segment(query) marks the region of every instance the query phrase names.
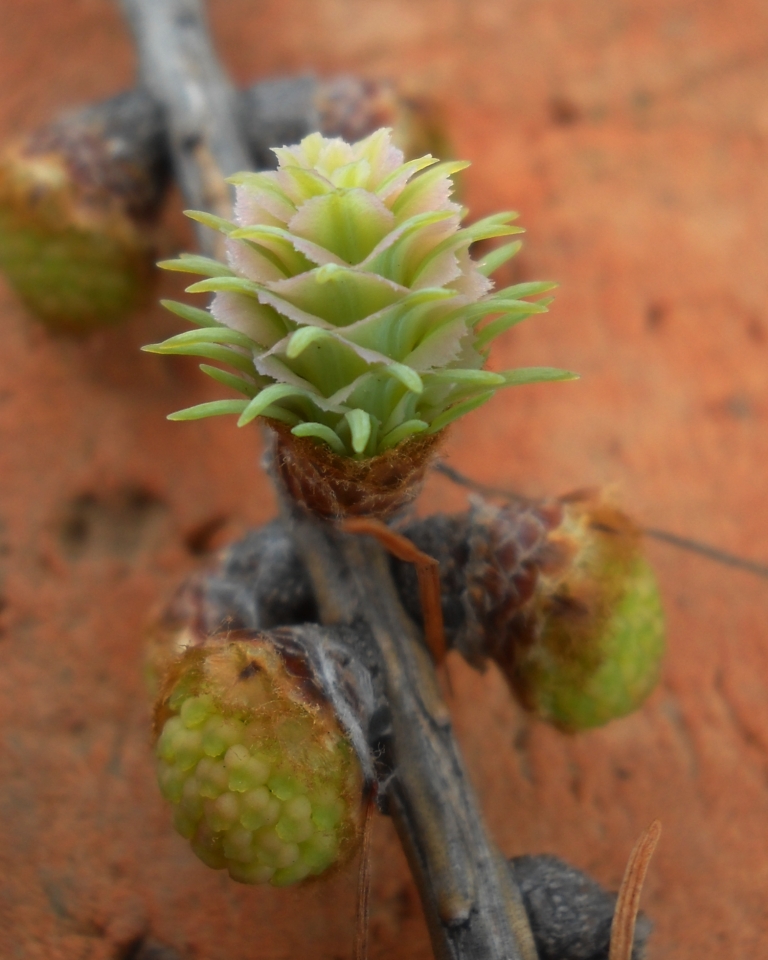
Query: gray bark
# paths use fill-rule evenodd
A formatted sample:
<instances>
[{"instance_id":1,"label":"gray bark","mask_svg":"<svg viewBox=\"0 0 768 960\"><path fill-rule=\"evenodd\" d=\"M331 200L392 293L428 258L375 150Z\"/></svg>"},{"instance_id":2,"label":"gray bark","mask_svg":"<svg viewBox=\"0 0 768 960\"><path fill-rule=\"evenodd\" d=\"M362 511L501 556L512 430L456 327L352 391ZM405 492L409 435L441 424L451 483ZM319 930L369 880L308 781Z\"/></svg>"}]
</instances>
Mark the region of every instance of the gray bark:
<instances>
[{"instance_id":1,"label":"gray bark","mask_svg":"<svg viewBox=\"0 0 768 960\"><path fill-rule=\"evenodd\" d=\"M253 85L240 93L240 106L243 129L254 164L259 168L272 168L277 160L271 152L271 147L297 143L310 132L320 129L320 116L315 104L315 97L318 81L310 75L269 79Z\"/></svg>"},{"instance_id":2,"label":"gray bark","mask_svg":"<svg viewBox=\"0 0 768 960\"><path fill-rule=\"evenodd\" d=\"M385 690L392 720L392 777L384 796L420 890L436 956L442 960L536 960L536 949L517 885L504 860L486 837L480 811L453 736L448 710L442 700L430 658L415 627L402 608L384 551L368 538L356 538L336 532L331 525L296 513L293 518L293 537L312 579L322 623L347 625L373 638L383 664Z\"/></svg>"},{"instance_id":3,"label":"gray bark","mask_svg":"<svg viewBox=\"0 0 768 960\"><path fill-rule=\"evenodd\" d=\"M241 131L237 97L217 59L208 35L202 3L198 0L119 0L134 35L139 58L140 83L165 110L170 145L176 176L186 200L194 208L226 217L231 213L231 195L222 179L250 167L251 163L245 138ZM202 226L199 232L201 246L208 253L216 253L218 235Z\"/></svg>"}]
</instances>

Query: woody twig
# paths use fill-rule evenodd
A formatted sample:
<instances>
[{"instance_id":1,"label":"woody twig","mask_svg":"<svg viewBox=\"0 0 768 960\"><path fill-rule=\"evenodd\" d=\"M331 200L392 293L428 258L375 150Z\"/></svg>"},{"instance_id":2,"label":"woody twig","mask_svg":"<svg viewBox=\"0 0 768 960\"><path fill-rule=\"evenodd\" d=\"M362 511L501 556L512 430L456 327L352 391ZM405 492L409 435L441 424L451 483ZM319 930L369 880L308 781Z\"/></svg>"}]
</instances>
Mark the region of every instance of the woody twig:
<instances>
[{"instance_id":1,"label":"woody twig","mask_svg":"<svg viewBox=\"0 0 768 960\"><path fill-rule=\"evenodd\" d=\"M449 714L440 697L431 662L416 629L400 605L384 554L378 545L343 533L327 521L313 519L287 506L295 538L314 583L323 623L347 624L372 637L382 660L392 722L391 749L394 774L387 799L420 891L437 957L461 959L536 960L536 951L516 881L484 834L482 819L451 732ZM249 163L238 125L234 97L207 39L201 4L190 0L122 0L139 47L142 81L165 108L171 135L171 149L187 203L218 214L224 194L214 181Z\"/></svg>"}]
</instances>

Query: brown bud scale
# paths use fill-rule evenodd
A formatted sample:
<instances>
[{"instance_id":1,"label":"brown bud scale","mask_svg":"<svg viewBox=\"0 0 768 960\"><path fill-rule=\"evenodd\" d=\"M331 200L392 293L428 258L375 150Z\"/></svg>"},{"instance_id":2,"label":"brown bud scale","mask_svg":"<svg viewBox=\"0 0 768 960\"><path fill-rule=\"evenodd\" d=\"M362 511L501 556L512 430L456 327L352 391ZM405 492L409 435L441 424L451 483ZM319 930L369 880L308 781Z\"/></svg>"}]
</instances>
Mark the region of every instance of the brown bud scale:
<instances>
[{"instance_id":1,"label":"brown bud scale","mask_svg":"<svg viewBox=\"0 0 768 960\"><path fill-rule=\"evenodd\" d=\"M274 468L292 498L316 516L337 520L347 517L374 517L385 520L410 504L420 493L428 467L436 454L442 437L442 431L431 435L417 435L372 458L360 460L339 456L328 447L309 438L295 437L283 423L269 420L274 436Z\"/></svg>"}]
</instances>

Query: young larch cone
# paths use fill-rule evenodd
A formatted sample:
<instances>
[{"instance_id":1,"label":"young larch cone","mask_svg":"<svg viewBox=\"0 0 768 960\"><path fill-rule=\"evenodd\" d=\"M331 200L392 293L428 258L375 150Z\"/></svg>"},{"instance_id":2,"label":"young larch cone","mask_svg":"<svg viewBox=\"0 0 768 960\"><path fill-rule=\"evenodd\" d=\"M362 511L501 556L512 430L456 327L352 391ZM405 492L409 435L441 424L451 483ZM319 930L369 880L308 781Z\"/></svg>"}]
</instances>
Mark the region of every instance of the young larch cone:
<instances>
[{"instance_id":1,"label":"young larch cone","mask_svg":"<svg viewBox=\"0 0 768 960\"><path fill-rule=\"evenodd\" d=\"M334 707L314 678L311 667L288 633L220 634L186 650L168 674L155 711L159 784L164 795L174 806L174 825L202 861L215 869L226 869L234 880L285 886L320 874L347 861L356 849L361 834L363 769L350 737L338 722Z\"/></svg>"},{"instance_id":2,"label":"young larch cone","mask_svg":"<svg viewBox=\"0 0 768 960\"><path fill-rule=\"evenodd\" d=\"M520 701L531 711L560 727L574 729L599 725L636 709L656 685L664 644L664 625L658 589L651 569L643 557L640 532L627 516L593 492L545 501L514 501L500 508L478 499L469 513L431 516L398 528L418 549L439 561L442 610L447 643L478 669L491 660L497 662ZM173 643L188 642L191 635L240 625L261 628L310 622L319 616L310 580L286 528L277 521L230 546L215 569L188 582L162 623L171 623ZM402 603L413 620L421 623L422 611L417 575L412 564L392 559L392 569Z\"/></svg>"},{"instance_id":3,"label":"young larch cone","mask_svg":"<svg viewBox=\"0 0 768 960\"><path fill-rule=\"evenodd\" d=\"M451 175L468 164L454 161L439 163L431 156L405 162L386 128L355 144L311 134L297 146L276 149L278 170L233 176L237 191L234 223L194 211L190 216L226 234L228 265L189 254L162 266L209 277L188 288L190 292L215 293L209 312L174 302L168 308L201 327L145 349L160 353L193 354L230 364L235 374L204 364L201 368L216 380L244 394L246 399L208 402L172 415L170 419L194 419L215 414L236 413L242 426L261 416L286 425L278 440L281 471L291 472L318 448L315 475L338 474L349 496L329 495L335 509L348 498L357 512L369 500L366 489L351 493L353 484L364 488L382 474L385 502L392 483L388 460L366 467L361 477L329 457L370 462L411 441L409 456L426 456L434 449L432 440L453 420L488 401L501 386L573 378L572 374L550 368L529 368L495 373L483 368L492 339L524 318L545 311L547 302L525 299L548 291L552 283L523 283L495 292L487 275L516 253L520 242L508 243L476 263L468 253L472 242L520 233L512 213L501 213L462 228L463 209L451 200ZM419 484L424 466L419 464L400 478L400 490ZM312 439L297 455L290 449L295 437ZM378 508L377 493L367 509L374 514ZM304 477L290 486L305 489Z\"/></svg>"},{"instance_id":4,"label":"young larch cone","mask_svg":"<svg viewBox=\"0 0 768 960\"><path fill-rule=\"evenodd\" d=\"M474 663L487 656L497 662L524 706L541 717L565 729L581 729L600 725L635 710L656 685L664 646L664 621L656 579L641 551L640 532L625 514L589 491L544 504L516 504L500 509L485 505L475 511L470 528L468 557L464 572L466 625L455 643Z\"/></svg>"},{"instance_id":5,"label":"young larch cone","mask_svg":"<svg viewBox=\"0 0 768 960\"><path fill-rule=\"evenodd\" d=\"M147 299L153 279L158 215L168 170L161 110L144 111L144 101L127 93L63 118L6 147L0 158L0 265L18 294L35 315L57 332L83 334L97 327L114 324Z\"/></svg>"}]
</instances>

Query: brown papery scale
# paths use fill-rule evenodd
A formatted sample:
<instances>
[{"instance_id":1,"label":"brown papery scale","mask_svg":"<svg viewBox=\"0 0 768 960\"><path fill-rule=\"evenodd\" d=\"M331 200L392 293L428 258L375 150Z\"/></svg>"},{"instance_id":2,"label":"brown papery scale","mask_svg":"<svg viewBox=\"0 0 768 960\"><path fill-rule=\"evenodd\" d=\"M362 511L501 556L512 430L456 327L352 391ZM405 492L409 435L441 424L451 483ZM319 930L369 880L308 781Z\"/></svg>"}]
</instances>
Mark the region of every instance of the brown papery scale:
<instances>
[{"instance_id":1,"label":"brown papery scale","mask_svg":"<svg viewBox=\"0 0 768 960\"><path fill-rule=\"evenodd\" d=\"M297 437L282 423L270 420L269 424L274 436L274 469L292 498L316 516L337 520L349 517L373 517L385 519L397 513L414 501L421 491L427 470L438 451L443 432L429 435L417 435L380 454L363 461L337 455L329 447L310 438Z\"/></svg>"}]
</instances>

